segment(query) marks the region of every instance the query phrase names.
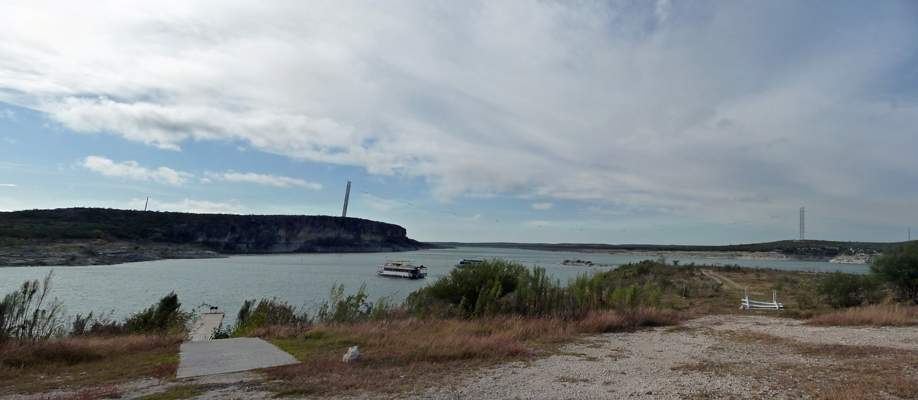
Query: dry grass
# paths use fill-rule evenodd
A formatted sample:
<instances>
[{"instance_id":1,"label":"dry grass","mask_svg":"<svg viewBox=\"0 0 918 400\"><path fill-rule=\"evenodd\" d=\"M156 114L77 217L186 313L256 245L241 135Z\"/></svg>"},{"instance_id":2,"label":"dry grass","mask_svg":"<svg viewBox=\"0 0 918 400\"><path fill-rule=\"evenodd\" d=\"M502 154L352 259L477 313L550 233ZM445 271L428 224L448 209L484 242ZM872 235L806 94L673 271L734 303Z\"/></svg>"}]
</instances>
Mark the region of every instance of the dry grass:
<instances>
[{"instance_id":1,"label":"dry grass","mask_svg":"<svg viewBox=\"0 0 918 400\"><path fill-rule=\"evenodd\" d=\"M272 342L302 360L301 364L275 368L268 371L269 378L280 378L275 390L285 395L317 395L326 394L349 395L363 391L387 394L403 393L427 388L432 381L442 384L451 382L473 368L513 360L526 360L554 349L557 345L575 340L583 334L632 330L636 327L679 323L675 313L649 310L635 310L627 313L612 312L591 314L583 319L572 321L556 318L495 317L468 321L452 320L405 320L382 323L366 323L347 326L318 326L293 338L274 338ZM358 345L364 358L358 363L348 364L340 361L348 347Z\"/></svg>"},{"instance_id":2,"label":"dry grass","mask_svg":"<svg viewBox=\"0 0 918 400\"><path fill-rule=\"evenodd\" d=\"M125 394L114 385L100 385L96 386L88 387L69 394L55 395L48 395L40 397L40 400L90 400L103 399L120 398Z\"/></svg>"},{"instance_id":3,"label":"dry grass","mask_svg":"<svg viewBox=\"0 0 918 400\"><path fill-rule=\"evenodd\" d=\"M850 346L846 345L802 343L762 333L746 333L729 332L722 336L739 343L751 347L743 352L777 355L784 354L803 356L803 361L786 361L765 363L749 362L718 362L705 360L675 368L679 370L686 370L724 375L730 374L768 380L770 386L785 390L793 396L820 399L866 399L881 398L883 392L899 398L918 398L918 352L872 346Z\"/></svg>"},{"instance_id":4,"label":"dry grass","mask_svg":"<svg viewBox=\"0 0 918 400\"><path fill-rule=\"evenodd\" d=\"M726 270L722 268L706 266L702 269L709 269L741 286L739 289L726 283L715 291L709 290L716 281L711 277L703 275L699 270L681 272L673 277L673 281L691 281L693 289L688 297L683 297L678 293L679 283L662 296L661 301L664 306L680 312L686 318L695 318L710 315L739 314L744 315L755 314L796 317L808 315L799 313L795 299L798 293L812 290L818 283L823 274L803 271L788 271L769 269L743 269L739 271ZM751 300L771 301L773 290L777 290L778 301L784 304L786 311L754 310L739 310L740 299L744 297L744 286L749 286Z\"/></svg>"},{"instance_id":5,"label":"dry grass","mask_svg":"<svg viewBox=\"0 0 918 400\"><path fill-rule=\"evenodd\" d=\"M140 335L136 336L60 338L31 342L7 342L0 346L0 391L35 392L66 387L71 388L87 388L81 398L99 398L91 393L108 390L102 385L111 385L143 377L169 378L175 374L179 362L178 351L184 336L180 335L167 336Z\"/></svg>"},{"instance_id":6,"label":"dry grass","mask_svg":"<svg viewBox=\"0 0 918 400\"><path fill-rule=\"evenodd\" d=\"M888 305L874 305L870 306L859 307L813 317L807 324L819 326L897 326L897 327L918 325L918 307L910 306Z\"/></svg>"}]
</instances>

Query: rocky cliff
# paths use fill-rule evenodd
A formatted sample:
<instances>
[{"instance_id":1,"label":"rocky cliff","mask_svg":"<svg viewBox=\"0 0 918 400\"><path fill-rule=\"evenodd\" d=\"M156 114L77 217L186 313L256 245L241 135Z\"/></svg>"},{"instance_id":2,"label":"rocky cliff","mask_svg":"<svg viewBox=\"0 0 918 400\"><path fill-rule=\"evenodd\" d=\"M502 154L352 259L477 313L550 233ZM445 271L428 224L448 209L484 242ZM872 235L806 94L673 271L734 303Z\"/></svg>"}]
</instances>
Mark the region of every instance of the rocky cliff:
<instances>
[{"instance_id":1,"label":"rocky cliff","mask_svg":"<svg viewBox=\"0 0 918 400\"><path fill-rule=\"evenodd\" d=\"M415 250L433 247L408 238L406 230L398 225L355 218L321 216L193 214L189 213L153 212L88 208L51 209L0 213L0 239L7 242L43 240L47 241L81 239L112 240L140 243L192 244L204 246L219 253L228 254L314 252L374 252Z\"/></svg>"},{"instance_id":2,"label":"rocky cliff","mask_svg":"<svg viewBox=\"0 0 918 400\"><path fill-rule=\"evenodd\" d=\"M164 235L174 241L186 243L199 243L222 253L238 254L245 253L280 253L303 252L317 253L338 252L377 252L415 250L432 247L408 238L405 228L397 225L361 219L320 216L240 216L203 222L171 226Z\"/></svg>"}]
</instances>

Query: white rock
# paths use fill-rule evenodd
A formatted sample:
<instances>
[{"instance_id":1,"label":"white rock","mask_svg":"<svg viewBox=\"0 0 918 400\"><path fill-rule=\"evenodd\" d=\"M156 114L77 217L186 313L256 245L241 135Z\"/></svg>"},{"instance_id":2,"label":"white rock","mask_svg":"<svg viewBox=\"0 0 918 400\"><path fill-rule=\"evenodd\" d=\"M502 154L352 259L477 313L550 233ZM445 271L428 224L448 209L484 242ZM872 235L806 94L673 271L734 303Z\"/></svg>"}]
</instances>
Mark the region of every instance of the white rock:
<instances>
[{"instance_id":1,"label":"white rock","mask_svg":"<svg viewBox=\"0 0 918 400\"><path fill-rule=\"evenodd\" d=\"M359 361L361 358L361 354L358 349L358 346L354 346L349 348L348 352L343 356L342 361L347 363Z\"/></svg>"}]
</instances>

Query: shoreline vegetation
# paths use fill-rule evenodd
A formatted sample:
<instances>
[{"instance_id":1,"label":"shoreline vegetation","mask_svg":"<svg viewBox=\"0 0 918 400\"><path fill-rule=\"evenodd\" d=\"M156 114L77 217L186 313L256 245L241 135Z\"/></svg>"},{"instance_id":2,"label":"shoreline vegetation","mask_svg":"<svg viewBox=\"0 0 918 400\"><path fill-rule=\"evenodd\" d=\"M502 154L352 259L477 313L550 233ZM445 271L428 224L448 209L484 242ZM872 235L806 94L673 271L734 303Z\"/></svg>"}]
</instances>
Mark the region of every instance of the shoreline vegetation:
<instances>
[{"instance_id":1,"label":"shoreline vegetation","mask_svg":"<svg viewBox=\"0 0 918 400\"><path fill-rule=\"evenodd\" d=\"M788 348L806 357L801 361L777 360L779 369L772 371L768 355L758 359L752 375L763 375L772 389L793 397L830 398L870 398L918 384L917 374L899 372L913 367L909 357L890 358L891 362L878 362L876 348L846 344L844 335L832 336L838 341L819 347L798 345L787 340L740 331L712 334L682 322L708 316L737 316L762 315L803 321L814 326L918 327L918 284L900 273L918 268L918 241L891 249L871 265L871 275L777 270L670 262L663 258L622 265L616 269L578 276L564 284L549 280L544 269L496 259L472 268L457 269L409 295L403 305L368 299L362 287L350 295L341 284L333 287L326 302L316 310L304 310L277 299L246 300L234 324L213 332L216 338L253 336L265 339L302 361L298 364L260 370L244 383L238 381L210 384L175 379L179 358L177 337L186 332L193 312L182 311L176 293L120 322L92 315L66 318L46 310L55 304L37 300L49 296L50 275L44 282L26 282L21 289L5 296L0 308L0 396L29 395L58 398L98 399L125 395L131 382L156 382L145 387L151 398L172 392L195 393L184 398L210 392L243 396L250 393L285 398L364 395L383 398L421 393L432 385L456 384L480 368L562 355L566 346L600 334L626 335L651 329L663 329L664 336L686 333L749 345ZM776 379L789 370L813 371L825 367L828 375L842 374L846 384L826 393L824 385L800 385L796 380ZM785 310L739 310L745 286L753 298L769 299L774 290ZM716 375L734 366L694 361L667 370ZM356 363L341 363L341 354L356 344L365 358ZM692 398L718 398L725 393L687 393ZM627 349L613 349L613 359L627 357ZM33 336L31 326L44 326Z\"/></svg>"}]
</instances>

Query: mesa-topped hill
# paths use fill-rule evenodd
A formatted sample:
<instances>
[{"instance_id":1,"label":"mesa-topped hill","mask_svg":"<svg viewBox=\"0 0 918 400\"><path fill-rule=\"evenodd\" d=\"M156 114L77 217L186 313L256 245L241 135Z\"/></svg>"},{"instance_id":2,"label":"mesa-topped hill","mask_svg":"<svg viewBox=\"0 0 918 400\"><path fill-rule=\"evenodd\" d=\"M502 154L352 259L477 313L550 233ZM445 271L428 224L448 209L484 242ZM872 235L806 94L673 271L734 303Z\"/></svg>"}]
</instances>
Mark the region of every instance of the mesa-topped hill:
<instances>
[{"instance_id":1,"label":"mesa-topped hill","mask_svg":"<svg viewBox=\"0 0 918 400\"><path fill-rule=\"evenodd\" d=\"M45 246L66 243L80 243L91 252L105 251L106 243L133 244L135 249L144 246L163 248L192 245L197 248L219 254L321 253L340 252L380 252L418 250L433 247L407 237L406 229L398 225L356 218L346 218L329 216L204 214L88 208L68 208L64 209L0 212L0 241L4 248ZM167 255L159 258L185 258L181 254L173 257Z\"/></svg>"}]
</instances>

